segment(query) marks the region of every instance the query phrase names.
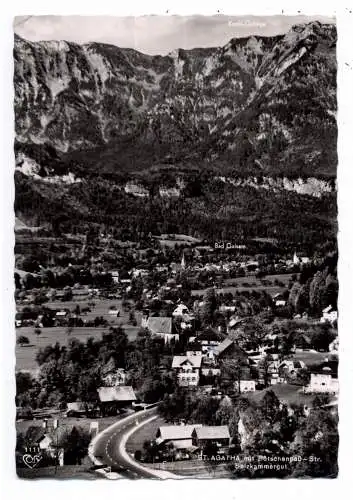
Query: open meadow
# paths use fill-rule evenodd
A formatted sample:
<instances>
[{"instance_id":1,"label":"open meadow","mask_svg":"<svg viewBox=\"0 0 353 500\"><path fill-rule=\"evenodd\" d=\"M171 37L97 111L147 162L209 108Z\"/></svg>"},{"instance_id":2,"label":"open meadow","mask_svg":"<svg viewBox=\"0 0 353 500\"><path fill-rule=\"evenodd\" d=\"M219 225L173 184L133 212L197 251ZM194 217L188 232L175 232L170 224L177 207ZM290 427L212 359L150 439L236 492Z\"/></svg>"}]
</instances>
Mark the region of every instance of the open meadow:
<instances>
[{"instance_id":1,"label":"open meadow","mask_svg":"<svg viewBox=\"0 0 353 500\"><path fill-rule=\"evenodd\" d=\"M88 302L96 304L90 307L91 311L81 315L83 320L93 321L96 316L101 316L109 322L109 327L77 327L71 328L69 333L67 326L61 326L41 328L41 333L37 335L33 326L29 327L21 327L16 329L16 339L20 336L24 336L28 338L30 344L22 346L16 344L16 370L26 370L35 372L38 368L35 358L39 349L57 342L61 344L66 345L70 339L76 338L84 343L90 337L96 339L100 339L103 333L108 331L111 326L115 327L120 326L124 328L129 340L134 340L140 327L141 321L141 313L135 313L136 322L136 326L129 324L129 312L123 310L121 301L117 300L99 299L94 299L80 302L75 300L64 302L59 301L47 302L44 306L54 309L68 309L72 312L78 304L81 309L88 306ZM112 305L121 311L119 318L108 313ZM22 310L24 306L18 306L18 311Z\"/></svg>"}]
</instances>

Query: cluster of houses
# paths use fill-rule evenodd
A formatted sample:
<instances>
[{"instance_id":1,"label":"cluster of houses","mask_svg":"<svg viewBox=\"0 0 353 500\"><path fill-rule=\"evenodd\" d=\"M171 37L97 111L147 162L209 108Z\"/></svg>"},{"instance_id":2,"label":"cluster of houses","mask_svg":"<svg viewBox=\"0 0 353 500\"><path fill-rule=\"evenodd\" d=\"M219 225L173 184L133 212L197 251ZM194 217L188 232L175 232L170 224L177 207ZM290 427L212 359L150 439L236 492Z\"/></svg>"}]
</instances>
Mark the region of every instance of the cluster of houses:
<instances>
[{"instance_id":1,"label":"cluster of houses","mask_svg":"<svg viewBox=\"0 0 353 500\"><path fill-rule=\"evenodd\" d=\"M269 335L257 351L243 349L234 334L241 327L242 319L235 316L231 316L227 329L228 337L217 330L210 328L205 329L194 336L188 334L188 330L193 324L194 316L183 303L179 303L174 310L171 317L155 317L145 313L143 317L141 326L148 329L152 336L163 338L165 343L179 340L181 334L186 334L187 344L184 354L173 356L171 367L179 386L194 388L208 383L221 375L221 366L228 360L236 360L237 368L235 387L235 391L242 393L253 392L266 386L296 382L302 371L307 368L303 360L291 358L281 359L275 346L276 335ZM327 392L334 393L338 392L337 373L331 373L329 366L323 366L321 373L310 373L310 384L302 390L306 392ZM338 352L338 342L336 338L330 346L330 351L334 354ZM173 323L177 320L181 327L181 331L173 329ZM303 346L310 345L310 339L303 339ZM318 382L320 378L327 380L325 384Z\"/></svg>"},{"instance_id":2,"label":"cluster of houses","mask_svg":"<svg viewBox=\"0 0 353 500\"><path fill-rule=\"evenodd\" d=\"M246 350L240 346L233 333L241 326L242 319L232 316L228 324L227 333L232 335L226 337L221 332L211 328L207 328L195 336L187 335L187 345L184 354L173 356L171 368L175 375L179 386L194 388L206 383L213 378L220 376L222 364L227 360L236 360L238 366L236 380L234 389L239 393L253 392L258 388L260 389L267 385L283 384L296 381L301 372L307 368L304 362L298 359L281 359L275 346L276 335L264 340L264 344L256 351ZM172 339L179 340L180 334L173 329L173 321L178 319L182 329L186 333L194 318L187 307L181 302L175 309L171 317L155 317L145 314L142 320L142 326L148 329L152 335L162 338L168 344ZM310 384L305 388L305 392L329 392L336 393L338 389L336 374L328 373L329 368L326 366L321 373L311 373ZM331 353L336 353L338 348L336 339L330 346ZM325 386L316 382L321 376L327 380L331 378L331 382L326 382ZM310 338L306 341L310 346Z\"/></svg>"}]
</instances>

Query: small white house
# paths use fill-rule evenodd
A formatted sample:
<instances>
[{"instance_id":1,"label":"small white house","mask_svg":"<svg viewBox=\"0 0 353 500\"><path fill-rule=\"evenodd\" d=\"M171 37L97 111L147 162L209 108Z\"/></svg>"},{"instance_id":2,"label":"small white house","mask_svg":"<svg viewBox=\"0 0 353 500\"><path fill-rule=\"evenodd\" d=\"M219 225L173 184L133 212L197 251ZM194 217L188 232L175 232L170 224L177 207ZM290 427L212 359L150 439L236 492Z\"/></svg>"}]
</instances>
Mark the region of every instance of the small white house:
<instances>
[{"instance_id":1,"label":"small white house","mask_svg":"<svg viewBox=\"0 0 353 500\"><path fill-rule=\"evenodd\" d=\"M308 393L319 393L334 394L338 393L339 387L337 378L333 378L330 373L322 373L316 374L312 373L311 376L309 385L303 388L303 392Z\"/></svg>"}]
</instances>

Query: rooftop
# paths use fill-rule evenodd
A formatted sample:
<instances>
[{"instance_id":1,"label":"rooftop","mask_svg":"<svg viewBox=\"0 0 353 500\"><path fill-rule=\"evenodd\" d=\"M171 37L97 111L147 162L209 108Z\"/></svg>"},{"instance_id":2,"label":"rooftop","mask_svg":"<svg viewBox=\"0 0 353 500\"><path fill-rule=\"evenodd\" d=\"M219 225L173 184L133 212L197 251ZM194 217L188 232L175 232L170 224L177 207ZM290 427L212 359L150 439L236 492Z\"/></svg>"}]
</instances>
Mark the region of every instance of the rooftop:
<instances>
[{"instance_id":1,"label":"rooftop","mask_svg":"<svg viewBox=\"0 0 353 500\"><path fill-rule=\"evenodd\" d=\"M197 425L176 425L162 426L158 429L157 433L157 437L159 437L164 440L190 439L195 428L201 427L201 423Z\"/></svg>"},{"instance_id":2,"label":"rooftop","mask_svg":"<svg viewBox=\"0 0 353 500\"><path fill-rule=\"evenodd\" d=\"M101 402L124 401L132 401L136 400L136 396L132 387L130 386L116 386L114 387L99 387L98 392L99 398Z\"/></svg>"},{"instance_id":3,"label":"rooftop","mask_svg":"<svg viewBox=\"0 0 353 500\"><path fill-rule=\"evenodd\" d=\"M154 317L152 316L148 318L147 324L147 328L150 330L152 334L170 334L172 331L172 318L170 317Z\"/></svg>"},{"instance_id":4,"label":"rooftop","mask_svg":"<svg viewBox=\"0 0 353 500\"><path fill-rule=\"evenodd\" d=\"M195 428L195 434L198 439L229 439L230 437L228 426L224 425L222 426L204 426L199 428Z\"/></svg>"},{"instance_id":5,"label":"rooftop","mask_svg":"<svg viewBox=\"0 0 353 500\"><path fill-rule=\"evenodd\" d=\"M179 355L173 357L172 368L177 368L188 362L196 368L200 368L202 359L202 355L184 356L179 356Z\"/></svg>"}]
</instances>

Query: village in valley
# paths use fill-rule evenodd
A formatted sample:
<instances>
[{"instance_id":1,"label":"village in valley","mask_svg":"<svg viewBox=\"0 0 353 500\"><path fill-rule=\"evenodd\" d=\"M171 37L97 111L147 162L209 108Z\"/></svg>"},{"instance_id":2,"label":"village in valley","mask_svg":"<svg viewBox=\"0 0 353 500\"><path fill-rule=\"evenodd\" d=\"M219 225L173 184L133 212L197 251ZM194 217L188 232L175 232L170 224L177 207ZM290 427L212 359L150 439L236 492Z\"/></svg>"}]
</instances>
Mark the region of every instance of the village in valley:
<instances>
[{"instance_id":1,"label":"village in valley","mask_svg":"<svg viewBox=\"0 0 353 500\"><path fill-rule=\"evenodd\" d=\"M21 478L141 479L220 478L336 478L338 474L338 404L339 390L337 192L337 31L334 17L282 14L273 16L245 17L218 15L118 17L52 16L17 16L14 22L13 70L15 131L14 150L14 288L13 335L16 358L16 474Z\"/></svg>"},{"instance_id":2,"label":"village in valley","mask_svg":"<svg viewBox=\"0 0 353 500\"><path fill-rule=\"evenodd\" d=\"M149 474L207 477L211 474L217 477L285 477L303 473L303 456L318 456L313 464L306 461L307 475L334 473L327 455L337 415L338 369L336 254L308 256L296 251L287 255L267 250L271 244L254 241L249 244L215 244L185 235L149 235L146 244L120 243L120 267L110 267L96 250L101 245L111 245L103 233L94 238L86 237L80 252L70 250L72 262L66 257L66 265L50 265L22 259L21 265L28 270L15 272L17 312L16 317L18 471L21 476L38 475L51 466L59 476L66 468L80 475L102 473L119 477L140 477L139 467L148 467ZM89 450L93 439L115 422L137 417L124 451L136 466L127 467L126 460ZM27 469L22 462L23 448L36 446L42 457L41 467ZM263 460L272 457L289 457L283 468L265 467ZM39 235L22 227L16 233L29 243ZM257 465L240 467L236 460L244 461L256 453ZM316 442L308 441L309 428L318 438ZM292 456L302 457L297 461L289 461Z\"/></svg>"}]
</instances>

